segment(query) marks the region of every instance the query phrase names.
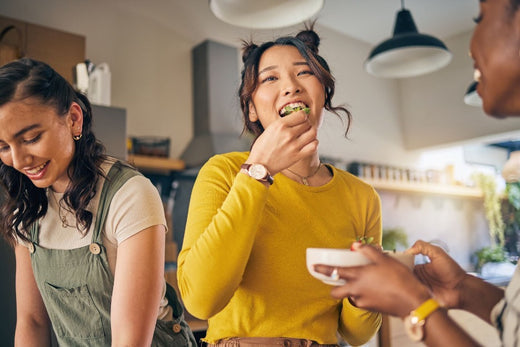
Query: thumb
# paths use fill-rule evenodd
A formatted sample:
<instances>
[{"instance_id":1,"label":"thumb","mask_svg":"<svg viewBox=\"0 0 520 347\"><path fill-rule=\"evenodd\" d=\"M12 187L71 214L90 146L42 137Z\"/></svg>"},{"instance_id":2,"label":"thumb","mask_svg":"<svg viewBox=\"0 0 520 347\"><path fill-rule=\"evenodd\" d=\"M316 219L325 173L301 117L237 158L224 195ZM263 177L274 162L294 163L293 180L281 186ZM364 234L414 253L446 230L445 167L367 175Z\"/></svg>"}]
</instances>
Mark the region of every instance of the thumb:
<instances>
[{"instance_id":1,"label":"thumb","mask_svg":"<svg viewBox=\"0 0 520 347\"><path fill-rule=\"evenodd\" d=\"M378 247L371 245L364 245L357 248L357 251L361 252L364 255L370 260L373 262L378 262L381 258L383 255L383 253L380 247Z\"/></svg>"}]
</instances>

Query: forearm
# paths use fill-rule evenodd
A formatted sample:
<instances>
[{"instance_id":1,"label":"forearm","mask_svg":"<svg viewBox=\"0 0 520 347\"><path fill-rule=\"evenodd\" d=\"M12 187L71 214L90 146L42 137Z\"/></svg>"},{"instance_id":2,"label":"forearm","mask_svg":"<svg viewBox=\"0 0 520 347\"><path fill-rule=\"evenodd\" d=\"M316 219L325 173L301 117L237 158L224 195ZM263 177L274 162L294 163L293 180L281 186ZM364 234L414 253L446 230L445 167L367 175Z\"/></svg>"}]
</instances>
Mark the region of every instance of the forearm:
<instances>
[{"instance_id":1,"label":"forearm","mask_svg":"<svg viewBox=\"0 0 520 347\"><path fill-rule=\"evenodd\" d=\"M382 316L378 313L369 311L352 306L348 301L348 299L344 299L342 312L338 330L341 335L349 344L356 345L361 345L367 342L378 330L382 321Z\"/></svg>"},{"instance_id":2,"label":"forearm","mask_svg":"<svg viewBox=\"0 0 520 347\"><path fill-rule=\"evenodd\" d=\"M462 282L460 292L461 290L461 309L468 311L476 315L485 321L491 323L490 318L490 314L493 308L504 296L504 290L481 279L472 275L467 274Z\"/></svg>"},{"instance_id":3,"label":"forearm","mask_svg":"<svg viewBox=\"0 0 520 347\"><path fill-rule=\"evenodd\" d=\"M112 346L150 346L152 339L165 283L164 276L164 249L165 231L163 226L153 226L139 232L121 243L118 248L117 259L111 306L111 318Z\"/></svg>"},{"instance_id":4,"label":"forearm","mask_svg":"<svg viewBox=\"0 0 520 347\"><path fill-rule=\"evenodd\" d=\"M424 344L430 347L442 347L449 346L466 347L479 346L478 343L449 317L446 310L441 308L434 312L427 319L424 328L425 327Z\"/></svg>"},{"instance_id":5,"label":"forearm","mask_svg":"<svg viewBox=\"0 0 520 347\"><path fill-rule=\"evenodd\" d=\"M35 321L34 320L28 321L18 318L16 326L15 335L15 342L14 347L20 347L31 346L38 347L51 346L51 339L50 324L42 324Z\"/></svg>"}]
</instances>

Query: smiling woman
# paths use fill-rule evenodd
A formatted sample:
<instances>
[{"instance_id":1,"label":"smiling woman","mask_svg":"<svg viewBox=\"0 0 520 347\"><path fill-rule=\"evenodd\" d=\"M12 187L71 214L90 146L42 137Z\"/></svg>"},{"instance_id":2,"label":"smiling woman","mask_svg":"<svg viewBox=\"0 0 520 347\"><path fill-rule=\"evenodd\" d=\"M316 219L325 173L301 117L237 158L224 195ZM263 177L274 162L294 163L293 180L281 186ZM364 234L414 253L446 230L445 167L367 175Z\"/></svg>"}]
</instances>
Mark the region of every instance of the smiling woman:
<instances>
[{"instance_id":1,"label":"smiling woman","mask_svg":"<svg viewBox=\"0 0 520 347\"><path fill-rule=\"evenodd\" d=\"M520 302L520 270L517 266L506 291L467 272L441 248L420 240L405 252L411 254L428 256L430 263L415 265L413 273L372 246L359 247L358 251L371 260L370 266L348 267L317 266L313 269L326 276L334 272L345 281L344 285L334 288L331 293L336 298L356 297L356 306L385 313L402 318L409 337L415 341L421 341L428 346L480 346L472 330L466 330L457 325L448 314L447 309L465 310L494 325L502 346L519 346L520 313L518 309ZM475 77L478 81L477 91L482 98L484 111L490 115L499 117L520 116L520 16L520 0L480 0L480 15L474 20L477 24L472 37L470 48L475 70ZM498 230L502 221L493 220L493 227Z\"/></svg>"},{"instance_id":2,"label":"smiling woman","mask_svg":"<svg viewBox=\"0 0 520 347\"><path fill-rule=\"evenodd\" d=\"M166 284L164 277L164 244L166 225L161 198L152 183L133 168L104 154L104 148L92 132L92 110L87 98L74 90L65 79L44 63L28 59L22 59L0 67L0 181L7 197L0 210L0 233L15 248L17 317L14 345L31 346L49 342L52 328L60 346L155 345L197 346L186 323L174 290Z\"/></svg>"},{"instance_id":3,"label":"smiling woman","mask_svg":"<svg viewBox=\"0 0 520 347\"><path fill-rule=\"evenodd\" d=\"M305 346L338 345L338 334L352 345L364 344L377 330L381 321L380 315L359 309L346 300L333 300L329 294L330 286L310 276L306 266L306 249L314 247L347 248L359 237L372 237L378 245L381 241L381 215L379 198L374 189L351 174L327 164L320 164L317 135L326 110L337 115L346 115L348 129L351 116L346 108L332 106L335 84L328 65L318 52L319 36L310 28L293 37L284 37L258 46L252 43L244 43L242 80L239 93L245 129L256 138L250 152L233 152L213 156L200 170L192 192L182 251L178 258L178 283L185 304L190 313L202 319L208 319L208 328L205 340L211 346L224 346L241 343L268 346L284 345L289 342Z\"/></svg>"}]
</instances>

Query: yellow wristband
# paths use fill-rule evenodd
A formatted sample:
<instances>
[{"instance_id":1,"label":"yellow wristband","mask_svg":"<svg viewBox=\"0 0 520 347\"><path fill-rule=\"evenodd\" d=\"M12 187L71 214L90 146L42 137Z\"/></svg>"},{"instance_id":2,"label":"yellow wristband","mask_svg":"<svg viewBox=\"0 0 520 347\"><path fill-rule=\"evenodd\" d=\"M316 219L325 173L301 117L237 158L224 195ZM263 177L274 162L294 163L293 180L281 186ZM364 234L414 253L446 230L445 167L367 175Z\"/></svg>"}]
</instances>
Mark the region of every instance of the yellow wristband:
<instances>
[{"instance_id":1,"label":"yellow wristband","mask_svg":"<svg viewBox=\"0 0 520 347\"><path fill-rule=\"evenodd\" d=\"M415 310L411 311L409 315L404 318L404 323L405 329L411 339L416 342L424 340L424 329L425 319L431 314L437 310L440 306L438 302L431 298L424 302L417 308Z\"/></svg>"},{"instance_id":2,"label":"yellow wristband","mask_svg":"<svg viewBox=\"0 0 520 347\"><path fill-rule=\"evenodd\" d=\"M440 307L439 303L435 300L435 299L431 298L424 302L417 308L410 313L411 318L411 322L412 324L416 324L424 320L432 313Z\"/></svg>"}]
</instances>

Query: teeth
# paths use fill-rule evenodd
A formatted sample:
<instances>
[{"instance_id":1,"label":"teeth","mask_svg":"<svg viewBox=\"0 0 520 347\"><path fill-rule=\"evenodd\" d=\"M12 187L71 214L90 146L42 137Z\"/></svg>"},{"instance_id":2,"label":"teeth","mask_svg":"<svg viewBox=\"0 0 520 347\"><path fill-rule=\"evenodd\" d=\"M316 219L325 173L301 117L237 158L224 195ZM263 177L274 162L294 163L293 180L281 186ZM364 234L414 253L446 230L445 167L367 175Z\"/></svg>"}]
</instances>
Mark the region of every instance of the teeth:
<instances>
[{"instance_id":1,"label":"teeth","mask_svg":"<svg viewBox=\"0 0 520 347\"><path fill-rule=\"evenodd\" d=\"M33 168L25 171L28 173L32 175L36 174L40 171L45 167L47 163L45 163L41 165L35 168Z\"/></svg>"},{"instance_id":2,"label":"teeth","mask_svg":"<svg viewBox=\"0 0 520 347\"><path fill-rule=\"evenodd\" d=\"M280 115L284 115L286 114L285 107L289 106L289 107L293 108L298 107L306 108L308 106L301 102L294 102L296 103L291 103L284 105L284 106L279 112Z\"/></svg>"},{"instance_id":3,"label":"teeth","mask_svg":"<svg viewBox=\"0 0 520 347\"><path fill-rule=\"evenodd\" d=\"M480 82L481 76L481 71L478 69L474 69L474 72L473 77L474 81L479 82Z\"/></svg>"}]
</instances>

